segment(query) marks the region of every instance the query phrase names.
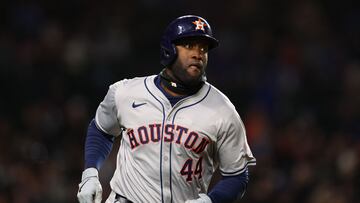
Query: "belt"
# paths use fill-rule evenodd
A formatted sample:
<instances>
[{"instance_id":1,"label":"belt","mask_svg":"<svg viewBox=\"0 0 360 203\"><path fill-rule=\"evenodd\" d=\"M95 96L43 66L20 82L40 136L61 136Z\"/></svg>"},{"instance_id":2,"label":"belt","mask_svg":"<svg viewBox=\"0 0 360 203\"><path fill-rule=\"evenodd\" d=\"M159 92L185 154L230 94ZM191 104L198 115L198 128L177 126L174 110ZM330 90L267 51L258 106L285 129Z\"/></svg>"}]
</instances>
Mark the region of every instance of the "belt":
<instances>
[{"instance_id":1,"label":"belt","mask_svg":"<svg viewBox=\"0 0 360 203\"><path fill-rule=\"evenodd\" d=\"M122 203L133 203L133 202L129 200L125 197L121 195L116 193L115 198L116 200Z\"/></svg>"}]
</instances>

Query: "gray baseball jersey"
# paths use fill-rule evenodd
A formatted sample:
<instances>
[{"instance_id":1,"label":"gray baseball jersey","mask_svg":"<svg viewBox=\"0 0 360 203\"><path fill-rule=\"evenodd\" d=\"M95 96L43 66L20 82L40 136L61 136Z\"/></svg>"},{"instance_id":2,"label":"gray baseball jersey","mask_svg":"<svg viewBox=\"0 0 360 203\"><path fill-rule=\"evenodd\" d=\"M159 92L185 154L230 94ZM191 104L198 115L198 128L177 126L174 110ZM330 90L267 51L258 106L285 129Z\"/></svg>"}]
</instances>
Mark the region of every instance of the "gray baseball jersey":
<instances>
[{"instance_id":1,"label":"gray baseball jersey","mask_svg":"<svg viewBox=\"0 0 360 203\"><path fill-rule=\"evenodd\" d=\"M123 80L110 86L107 94L98 107L95 118L97 126L103 131L114 136L121 136L121 144L118 152L116 169L110 184L113 191L134 202L184 202L189 199L196 199L199 193L206 193L213 173L218 166L223 176L237 175L243 172L248 165L255 165L256 161L248 145L243 123L233 105L226 96L213 86L206 82L196 94L181 100L172 107L165 95L158 89L154 82L155 75Z\"/></svg>"}]
</instances>

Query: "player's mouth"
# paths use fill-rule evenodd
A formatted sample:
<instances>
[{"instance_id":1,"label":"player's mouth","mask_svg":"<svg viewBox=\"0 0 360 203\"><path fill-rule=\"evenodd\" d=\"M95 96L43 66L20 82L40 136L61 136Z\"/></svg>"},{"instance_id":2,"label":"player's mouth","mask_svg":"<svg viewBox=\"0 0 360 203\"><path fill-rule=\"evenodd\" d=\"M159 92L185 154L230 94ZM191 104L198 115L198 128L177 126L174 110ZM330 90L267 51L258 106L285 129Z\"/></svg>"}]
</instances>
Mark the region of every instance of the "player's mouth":
<instances>
[{"instance_id":1,"label":"player's mouth","mask_svg":"<svg viewBox=\"0 0 360 203\"><path fill-rule=\"evenodd\" d=\"M201 70L203 69L203 64L200 62L193 62L195 63L190 63L188 67L193 68L195 68Z\"/></svg>"}]
</instances>

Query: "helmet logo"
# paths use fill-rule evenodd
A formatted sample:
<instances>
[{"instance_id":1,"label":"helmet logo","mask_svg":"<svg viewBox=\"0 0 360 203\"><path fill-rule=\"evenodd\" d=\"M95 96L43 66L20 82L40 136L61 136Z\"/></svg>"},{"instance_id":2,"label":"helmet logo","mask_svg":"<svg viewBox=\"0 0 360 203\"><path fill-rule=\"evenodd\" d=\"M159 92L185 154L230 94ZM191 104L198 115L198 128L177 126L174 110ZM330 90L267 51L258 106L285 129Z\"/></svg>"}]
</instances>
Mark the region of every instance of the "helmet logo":
<instances>
[{"instance_id":1,"label":"helmet logo","mask_svg":"<svg viewBox=\"0 0 360 203\"><path fill-rule=\"evenodd\" d=\"M196 25L195 31L196 30L200 30L205 31L204 27L208 25L204 22L202 21L201 21L200 17L197 21L191 22L195 25Z\"/></svg>"}]
</instances>

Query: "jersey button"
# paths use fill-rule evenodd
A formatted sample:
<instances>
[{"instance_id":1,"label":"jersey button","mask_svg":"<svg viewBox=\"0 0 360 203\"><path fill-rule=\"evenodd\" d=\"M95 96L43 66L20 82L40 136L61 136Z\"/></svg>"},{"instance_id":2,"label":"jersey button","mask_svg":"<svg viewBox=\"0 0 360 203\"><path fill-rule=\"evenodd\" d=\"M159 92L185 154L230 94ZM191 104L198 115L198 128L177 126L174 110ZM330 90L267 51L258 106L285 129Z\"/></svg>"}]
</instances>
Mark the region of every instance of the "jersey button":
<instances>
[{"instance_id":1,"label":"jersey button","mask_svg":"<svg viewBox=\"0 0 360 203\"><path fill-rule=\"evenodd\" d=\"M164 156L164 161L167 161L168 160L168 156Z\"/></svg>"}]
</instances>

